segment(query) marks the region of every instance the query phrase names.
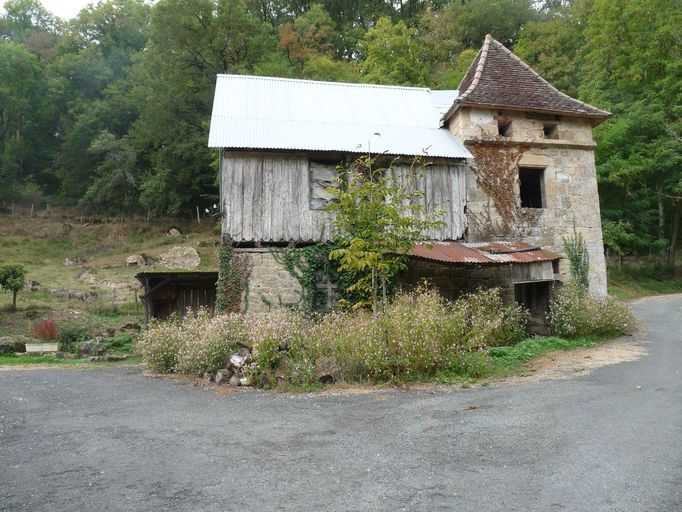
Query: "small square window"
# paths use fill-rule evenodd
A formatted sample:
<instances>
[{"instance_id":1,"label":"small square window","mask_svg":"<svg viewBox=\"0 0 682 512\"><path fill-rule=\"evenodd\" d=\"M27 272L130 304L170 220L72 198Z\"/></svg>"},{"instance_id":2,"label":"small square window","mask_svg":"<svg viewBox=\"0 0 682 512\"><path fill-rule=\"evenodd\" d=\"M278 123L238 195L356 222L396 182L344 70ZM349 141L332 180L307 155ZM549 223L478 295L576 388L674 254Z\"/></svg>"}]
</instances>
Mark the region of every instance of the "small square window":
<instances>
[{"instance_id":1,"label":"small square window","mask_svg":"<svg viewBox=\"0 0 682 512\"><path fill-rule=\"evenodd\" d=\"M558 139L558 124L554 123L543 123L543 133L545 139Z\"/></svg>"},{"instance_id":2,"label":"small square window","mask_svg":"<svg viewBox=\"0 0 682 512\"><path fill-rule=\"evenodd\" d=\"M519 168L520 196L522 208L544 208L544 169L528 168Z\"/></svg>"},{"instance_id":3,"label":"small square window","mask_svg":"<svg viewBox=\"0 0 682 512\"><path fill-rule=\"evenodd\" d=\"M506 137L512 137L512 122L508 120L498 119L498 132L499 136Z\"/></svg>"}]
</instances>

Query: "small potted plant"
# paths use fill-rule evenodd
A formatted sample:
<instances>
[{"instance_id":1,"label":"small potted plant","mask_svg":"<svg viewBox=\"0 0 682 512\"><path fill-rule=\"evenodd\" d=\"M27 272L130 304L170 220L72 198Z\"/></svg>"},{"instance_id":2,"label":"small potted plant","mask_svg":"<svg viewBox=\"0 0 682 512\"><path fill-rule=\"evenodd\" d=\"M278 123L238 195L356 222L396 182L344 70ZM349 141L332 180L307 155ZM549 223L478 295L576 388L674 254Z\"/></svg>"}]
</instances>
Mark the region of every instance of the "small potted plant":
<instances>
[{"instance_id":1,"label":"small potted plant","mask_svg":"<svg viewBox=\"0 0 682 512\"><path fill-rule=\"evenodd\" d=\"M35 325L33 331L35 336L39 341L35 343L26 343L26 352L31 353L58 352L58 344L56 340L59 331L56 324L52 318L47 317Z\"/></svg>"}]
</instances>

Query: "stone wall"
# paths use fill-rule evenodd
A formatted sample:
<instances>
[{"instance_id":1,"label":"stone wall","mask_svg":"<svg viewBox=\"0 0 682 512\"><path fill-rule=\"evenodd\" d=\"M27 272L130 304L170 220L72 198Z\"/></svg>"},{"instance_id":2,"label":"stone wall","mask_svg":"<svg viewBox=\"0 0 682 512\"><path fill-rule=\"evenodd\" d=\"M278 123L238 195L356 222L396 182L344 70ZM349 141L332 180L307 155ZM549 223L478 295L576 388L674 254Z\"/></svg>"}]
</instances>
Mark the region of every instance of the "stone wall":
<instances>
[{"instance_id":1,"label":"stone wall","mask_svg":"<svg viewBox=\"0 0 682 512\"><path fill-rule=\"evenodd\" d=\"M477 287L492 288L498 287L502 289L502 297L505 302L510 303L514 301L514 289L511 279L511 264L489 265L472 264L452 265L414 258L409 261L407 270L399 276L399 286L408 289L412 289L425 280L436 288L443 297L453 300L468 292L474 291Z\"/></svg>"},{"instance_id":2,"label":"stone wall","mask_svg":"<svg viewBox=\"0 0 682 512\"><path fill-rule=\"evenodd\" d=\"M236 248L235 253L245 254L249 257L252 267L250 279L242 300L242 310L247 313L253 313L267 311L271 309L288 305L298 304L301 300L302 289L299 283L273 255L277 248L260 248L246 249Z\"/></svg>"},{"instance_id":3,"label":"stone wall","mask_svg":"<svg viewBox=\"0 0 682 512\"><path fill-rule=\"evenodd\" d=\"M497 120L512 121L510 140L529 144L530 148L524 155L519 166L544 169L544 209L531 209L533 220L523 225L516 225L514 233L505 236L495 229L500 225L496 222L495 211L488 197L478 186L473 171L469 170L467 176L467 209L469 220L468 241L511 240L521 240L558 253L563 254L562 238L572 233L574 222L577 230L584 237L590 257L590 290L598 294L606 294L606 271L594 157L594 143L592 139L590 122L584 119L565 117L556 120L558 139L545 139L543 131L543 120L518 112L503 112L460 109L450 124L450 130L458 139L470 144L480 138L482 134L497 134ZM562 280L569 278L568 262L564 258L559 266ZM485 219L487 212L491 212L493 222L483 226L472 219ZM515 193L519 194L517 180Z\"/></svg>"}]
</instances>

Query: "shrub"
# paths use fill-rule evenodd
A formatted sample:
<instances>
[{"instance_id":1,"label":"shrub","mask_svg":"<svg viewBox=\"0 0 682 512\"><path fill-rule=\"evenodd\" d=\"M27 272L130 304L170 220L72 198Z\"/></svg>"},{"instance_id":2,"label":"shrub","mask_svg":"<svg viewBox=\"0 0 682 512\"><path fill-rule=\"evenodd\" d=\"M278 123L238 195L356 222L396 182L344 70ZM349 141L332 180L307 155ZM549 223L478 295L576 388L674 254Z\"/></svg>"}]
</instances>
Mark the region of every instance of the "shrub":
<instances>
[{"instance_id":1,"label":"shrub","mask_svg":"<svg viewBox=\"0 0 682 512\"><path fill-rule=\"evenodd\" d=\"M178 321L174 318L166 321L153 320L148 330L143 333L136 343L136 351L141 354L149 367L153 371L161 373L170 373L174 371L177 363L178 352L181 346L182 335Z\"/></svg>"},{"instance_id":2,"label":"shrub","mask_svg":"<svg viewBox=\"0 0 682 512\"><path fill-rule=\"evenodd\" d=\"M36 337L42 341L52 341L56 339L59 332L59 330L54 320L48 317L44 319L35 325L33 330Z\"/></svg>"},{"instance_id":3,"label":"shrub","mask_svg":"<svg viewBox=\"0 0 682 512\"><path fill-rule=\"evenodd\" d=\"M308 320L300 313L292 310L278 309L258 315L251 315L245 318L245 328L248 335L248 342L252 348L251 361L246 371L254 382L260 382L264 380L270 380L280 361L281 352L287 351L295 355L296 362L301 362L301 355L305 354L304 344L310 325ZM310 360L310 356L304 359Z\"/></svg>"},{"instance_id":4,"label":"shrub","mask_svg":"<svg viewBox=\"0 0 682 512\"><path fill-rule=\"evenodd\" d=\"M611 296L597 297L589 294L585 287L573 283L569 283L558 289L550 306L550 311L548 316L552 333L558 336L571 337L590 335L604 336L625 334L631 332L636 326L636 322L629 308Z\"/></svg>"},{"instance_id":5,"label":"shrub","mask_svg":"<svg viewBox=\"0 0 682 512\"><path fill-rule=\"evenodd\" d=\"M466 350L481 350L487 347L501 346L514 344L525 337L527 324L527 313L522 307L516 304L505 304L502 298L501 290L497 288L486 289L482 288L464 296L456 301L453 308L456 313L464 317L468 332Z\"/></svg>"},{"instance_id":6,"label":"shrub","mask_svg":"<svg viewBox=\"0 0 682 512\"><path fill-rule=\"evenodd\" d=\"M239 344L245 337L243 317L237 314L232 314L214 317L212 318L208 311L202 310L193 316L186 316L181 325L179 331L180 342L175 370L179 372L199 376L206 372L214 372L225 365L231 352L237 349Z\"/></svg>"},{"instance_id":7,"label":"shrub","mask_svg":"<svg viewBox=\"0 0 682 512\"><path fill-rule=\"evenodd\" d=\"M293 384L310 384L316 381L316 361L321 357L333 357L340 370L340 378L345 381L388 380L395 377L434 374L440 371L460 373L469 376L484 372L488 359L479 352L487 346L513 343L522 338L525 332L525 313L520 307L503 305L499 291L479 290L451 304L432 290L420 289L412 293L399 293L375 318L369 311L333 312L313 320L296 310L277 309L267 313L250 315L229 314L212 318L208 312L202 311L179 322L155 322L136 345L152 370L163 372L175 371L195 375L217 370L225 364L230 354L244 346L251 346L251 355L245 368L246 373L254 384L266 386L273 384L276 377Z\"/></svg>"},{"instance_id":8,"label":"shrub","mask_svg":"<svg viewBox=\"0 0 682 512\"><path fill-rule=\"evenodd\" d=\"M429 373L437 369L451 366L454 360L466 349L467 327L463 315L455 310L434 290L420 289L413 293L399 293L393 302L386 307L377 320L379 331L386 337L387 355L392 367L390 372L395 375L420 372Z\"/></svg>"},{"instance_id":9,"label":"shrub","mask_svg":"<svg viewBox=\"0 0 682 512\"><path fill-rule=\"evenodd\" d=\"M126 332L121 332L110 337L104 338L104 343L108 351L115 352L131 352L136 335Z\"/></svg>"},{"instance_id":10,"label":"shrub","mask_svg":"<svg viewBox=\"0 0 682 512\"><path fill-rule=\"evenodd\" d=\"M88 331L79 325L67 324L60 331L57 337L57 340L59 344L59 349L64 352L77 353L79 345L91 337Z\"/></svg>"}]
</instances>

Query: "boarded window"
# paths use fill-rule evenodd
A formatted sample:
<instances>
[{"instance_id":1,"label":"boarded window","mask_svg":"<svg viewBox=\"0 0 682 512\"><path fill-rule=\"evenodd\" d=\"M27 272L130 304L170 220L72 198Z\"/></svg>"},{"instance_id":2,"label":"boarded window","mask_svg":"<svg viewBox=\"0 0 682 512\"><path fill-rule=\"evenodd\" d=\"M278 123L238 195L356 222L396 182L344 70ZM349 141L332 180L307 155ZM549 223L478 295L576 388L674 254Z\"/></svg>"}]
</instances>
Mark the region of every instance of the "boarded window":
<instances>
[{"instance_id":1,"label":"boarded window","mask_svg":"<svg viewBox=\"0 0 682 512\"><path fill-rule=\"evenodd\" d=\"M522 208L545 208L544 193L544 169L528 168L519 168L520 193L521 205Z\"/></svg>"},{"instance_id":2,"label":"boarded window","mask_svg":"<svg viewBox=\"0 0 682 512\"><path fill-rule=\"evenodd\" d=\"M310 196L309 205L311 210L321 210L335 197L327 191L327 188L336 186L334 179L336 176L336 168L340 162L332 161L310 161L309 163L309 176Z\"/></svg>"}]
</instances>

